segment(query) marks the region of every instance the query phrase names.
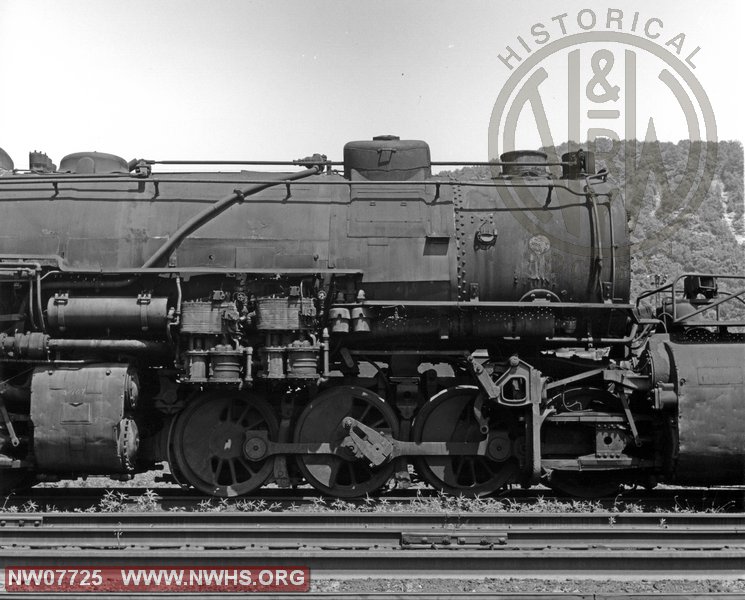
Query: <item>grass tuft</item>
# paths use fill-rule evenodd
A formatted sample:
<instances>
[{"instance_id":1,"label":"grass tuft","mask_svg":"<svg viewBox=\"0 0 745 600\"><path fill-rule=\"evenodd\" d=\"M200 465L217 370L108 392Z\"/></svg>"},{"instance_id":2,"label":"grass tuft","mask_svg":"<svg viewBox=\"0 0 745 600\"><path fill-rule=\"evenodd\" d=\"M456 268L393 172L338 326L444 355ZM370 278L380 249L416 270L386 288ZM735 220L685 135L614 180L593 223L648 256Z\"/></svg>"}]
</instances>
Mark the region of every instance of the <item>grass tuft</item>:
<instances>
[{"instance_id":1,"label":"grass tuft","mask_svg":"<svg viewBox=\"0 0 745 600\"><path fill-rule=\"evenodd\" d=\"M316 512L391 513L420 512L437 513L523 513L565 514L610 513L609 522L613 526L618 514L653 512L662 513L719 513L731 511L737 506L732 502L718 506L699 507L677 501L672 508L660 507L646 507L641 504L623 501L619 495L611 501L568 499L539 496L529 500L519 500L503 497L476 498L450 495L441 492L434 495L417 492L415 497L406 500L389 498L385 496L375 497L367 496L357 499L328 498L316 496L299 503L294 502L268 501L262 498L206 498L201 500L196 507L188 506L163 507L163 498L154 490L149 488L139 495L127 495L119 491L107 490L97 503L85 508L73 508L69 512L84 513L153 512L239 512L244 513L267 512ZM0 511L9 513L60 512L56 507L47 505L41 506L33 500L28 500L22 504L8 496L0 506Z\"/></svg>"}]
</instances>

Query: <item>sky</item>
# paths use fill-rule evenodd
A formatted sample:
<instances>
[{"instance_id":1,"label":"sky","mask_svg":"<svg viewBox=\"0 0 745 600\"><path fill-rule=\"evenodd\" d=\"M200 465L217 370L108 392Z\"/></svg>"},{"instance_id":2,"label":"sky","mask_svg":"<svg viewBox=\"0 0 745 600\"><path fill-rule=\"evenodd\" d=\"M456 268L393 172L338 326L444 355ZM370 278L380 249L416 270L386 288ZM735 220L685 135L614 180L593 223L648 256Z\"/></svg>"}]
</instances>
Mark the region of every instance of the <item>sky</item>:
<instances>
[{"instance_id":1,"label":"sky","mask_svg":"<svg viewBox=\"0 0 745 600\"><path fill-rule=\"evenodd\" d=\"M608 8L624 12L620 31L631 33L633 14L638 12L636 37L643 37L643 22L664 54L673 55L676 47L664 44L678 34L679 61L698 48L690 71L711 102L718 139L745 139L741 81L743 2L736 0L703 3L698 0L589 2L574 1L316 0L202 0L0 0L0 54L4 87L0 96L0 145L25 169L29 150L43 150L58 163L65 153L94 150L118 154L126 159L289 160L318 152L340 161L344 142L385 134L429 141L434 161L489 159L490 118L500 92L520 86L503 60L509 47L527 56L540 49L530 27L541 22L553 42L564 37L555 16L566 13L567 35L582 32L577 13L590 8L598 19L594 31L605 31ZM670 87L661 85L658 75L664 64L646 51L636 48L638 135L643 135L652 117L658 139L673 141L688 138L690 128ZM557 143L567 137L567 65L569 49L554 53L542 63L549 75L542 88L542 100ZM603 94L602 81L588 93L589 80L608 64L591 64L600 44L582 46L579 88L584 101ZM516 126L516 146L536 149L541 143L532 115L523 110ZM622 48L604 81L611 89L618 84L621 104L626 92ZM532 49L521 50L519 37ZM594 124L582 121L582 131ZM593 17L586 11L584 25Z\"/></svg>"}]
</instances>

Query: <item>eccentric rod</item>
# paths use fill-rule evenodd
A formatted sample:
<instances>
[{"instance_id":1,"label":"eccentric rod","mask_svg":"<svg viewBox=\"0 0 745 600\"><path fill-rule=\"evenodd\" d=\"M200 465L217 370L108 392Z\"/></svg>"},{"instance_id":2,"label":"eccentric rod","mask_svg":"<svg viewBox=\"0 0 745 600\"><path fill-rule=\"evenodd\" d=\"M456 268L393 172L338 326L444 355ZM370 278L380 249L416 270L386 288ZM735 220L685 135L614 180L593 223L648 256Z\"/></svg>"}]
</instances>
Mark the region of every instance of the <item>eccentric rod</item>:
<instances>
[{"instance_id":1,"label":"eccentric rod","mask_svg":"<svg viewBox=\"0 0 745 600\"><path fill-rule=\"evenodd\" d=\"M303 171L284 176L282 179L266 181L243 189L237 189L232 193L222 198L190 219L175 231L170 237L142 266L142 268L164 267L172 253L190 234L218 216L236 203L241 203L247 196L252 195L274 186L316 175L322 171L322 166L317 164Z\"/></svg>"}]
</instances>

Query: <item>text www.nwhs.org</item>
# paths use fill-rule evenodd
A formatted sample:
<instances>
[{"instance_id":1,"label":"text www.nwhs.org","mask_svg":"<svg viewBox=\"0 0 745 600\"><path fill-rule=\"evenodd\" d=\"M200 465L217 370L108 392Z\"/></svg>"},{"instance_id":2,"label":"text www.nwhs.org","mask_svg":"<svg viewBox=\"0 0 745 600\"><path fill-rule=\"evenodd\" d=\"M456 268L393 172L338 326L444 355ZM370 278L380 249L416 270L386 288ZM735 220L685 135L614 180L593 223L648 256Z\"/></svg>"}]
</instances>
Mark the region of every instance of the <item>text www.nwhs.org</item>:
<instances>
[{"instance_id":1,"label":"text www.nwhs.org","mask_svg":"<svg viewBox=\"0 0 745 600\"><path fill-rule=\"evenodd\" d=\"M33 566L35 567L6 567L5 572L5 590L9 592L77 592L93 591L104 592L249 592L308 592L310 584L310 573L308 567L268 567L244 566L212 568L190 567L90 567L62 568Z\"/></svg>"}]
</instances>

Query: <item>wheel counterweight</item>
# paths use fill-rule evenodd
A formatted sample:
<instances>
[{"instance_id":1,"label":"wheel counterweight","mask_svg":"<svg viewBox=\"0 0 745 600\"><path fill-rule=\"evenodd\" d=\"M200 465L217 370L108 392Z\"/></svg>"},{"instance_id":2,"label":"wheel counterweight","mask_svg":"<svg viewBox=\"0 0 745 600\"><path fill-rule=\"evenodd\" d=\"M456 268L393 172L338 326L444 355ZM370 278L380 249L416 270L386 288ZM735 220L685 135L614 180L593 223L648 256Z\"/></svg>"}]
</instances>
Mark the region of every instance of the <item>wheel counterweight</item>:
<instances>
[{"instance_id":1,"label":"wheel counterweight","mask_svg":"<svg viewBox=\"0 0 745 600\"><path fill-rule=\"evenodd\" d=\"M340 386L323 392L308 405L300 416L295 431L295 443L329 443L333 446L343 446L342 455L298 455L299 467L308 482L317 489L327 494L340 497L356 497L375 492L391 478L395 464L389 461L373 468L364 458L358 458L352 449L346 447L348 428L344 426L345 419L349 417L381 433L395 437L398 433L398 421L392 408L376 394L364 388L353 386Z\"/></svg>"}]
</instances>

